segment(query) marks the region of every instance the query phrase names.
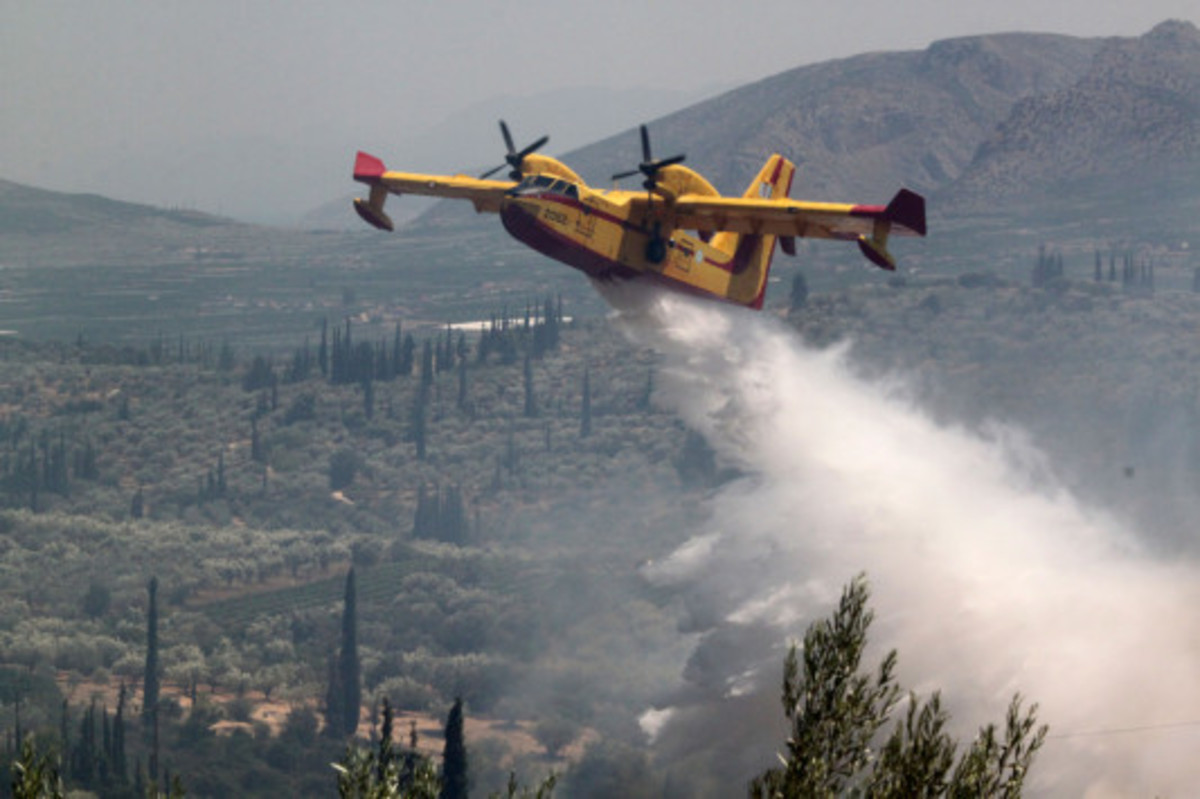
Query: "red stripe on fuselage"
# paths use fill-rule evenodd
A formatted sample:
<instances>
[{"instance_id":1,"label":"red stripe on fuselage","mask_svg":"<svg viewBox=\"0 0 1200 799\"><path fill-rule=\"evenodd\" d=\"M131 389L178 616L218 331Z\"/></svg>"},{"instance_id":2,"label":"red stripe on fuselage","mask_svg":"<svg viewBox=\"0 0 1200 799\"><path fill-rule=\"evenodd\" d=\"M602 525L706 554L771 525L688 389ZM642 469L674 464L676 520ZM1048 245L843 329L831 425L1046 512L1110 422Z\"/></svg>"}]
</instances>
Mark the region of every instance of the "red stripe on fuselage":
<instances>
[{"instance_id":1,"label":"red stripe on fuselage","mask_svg":"<svg viewBox=\"0 0 1200 799\"><path fill-rule=\"evenodd\" d=\"M572 259L558 253L565 251L580 253L577 260L591 262L598 260L622 270L628 270L637 275L641 272L617 261L596 255L594 251L557 232L534 218L523 224L532 224L549 236L562 240L552 246L555 252L549 252L522 237L533 233L518 235L504 222L507 230L516 238L527 243L542 253L595 276L591 268L576 265ZM652 231L647 227L635 224L624 218L588 205L579 200L556 194L543 193L534 195L522 195L521 199L535 200L542 203L552 203L593 215L599 219L619 226L622 230L650 236ZM730 273L739 273L747 268L749 255L762 236L744 233L739 239L738 249L731 255L717 250L728 257L725 261L715 260L705 252L704 263ZM513 199L505 202L505 209L518 206ZM522 213L527 217L534 216L522 209ZM500 213L503 221L504 210Z\"/></svg>"},{"instance_id":2,"label":"red stripe on fuselage","mask_svg":"<svg viewBox=\"0 0 1200 799\"><path fill-rule=\"evenodd\" d=\"M632 277L639 274L636 270L600 254L541 223L537 215L531 213L516 202L506 202L500 212L502 223L510 235L539 252L599 279L606 280L618 277Z\"/></svg>"}]
</instances>

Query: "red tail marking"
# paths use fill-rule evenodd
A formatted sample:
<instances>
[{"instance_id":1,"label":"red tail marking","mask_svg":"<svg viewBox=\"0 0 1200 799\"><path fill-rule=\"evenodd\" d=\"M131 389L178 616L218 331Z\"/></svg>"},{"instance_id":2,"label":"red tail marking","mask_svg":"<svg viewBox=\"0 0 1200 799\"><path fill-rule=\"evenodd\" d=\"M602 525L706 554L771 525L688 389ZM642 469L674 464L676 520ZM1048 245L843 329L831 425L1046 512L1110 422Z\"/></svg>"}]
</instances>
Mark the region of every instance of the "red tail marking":
<instances>
[{"instance_id":1,"label":"red tail marking","mask_svg":"<svg viewBox=\"0 0 1200 799\"><path fill-rule=\"evenodd\" d=\"M372 183L377 181L382 177L386 170L382 160L359 150L356 157L353 175L354 180L366 183Z\"/></svg>"}]
</instances>

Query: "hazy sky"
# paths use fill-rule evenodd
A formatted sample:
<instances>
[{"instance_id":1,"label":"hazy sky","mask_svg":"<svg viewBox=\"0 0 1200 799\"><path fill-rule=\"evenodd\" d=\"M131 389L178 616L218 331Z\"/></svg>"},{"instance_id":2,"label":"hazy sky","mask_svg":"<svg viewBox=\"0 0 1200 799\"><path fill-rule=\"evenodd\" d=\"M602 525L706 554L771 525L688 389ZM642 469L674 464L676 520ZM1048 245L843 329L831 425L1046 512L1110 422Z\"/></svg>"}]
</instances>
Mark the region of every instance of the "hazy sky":
<instances>
[{"instance_id":1,"label":"hazy sky","mask_svg":"<svg viewBox=\"0 0 1200 799\"><path fill-rule=\"evenodd\" d=\"M601 87L637 91L674 90L683 104L702 92L749 82L796 66L871 50L917 49L945 37L1009 30L1049 31L1083 35L1139 35L1168 17L1200 22L1196 0L990 0L857 0L851 4L791 0L575 3L564 0L333 2L130 0L0 0L0 177L59 190L99 192L124 199L270 217L303 210L354 188L346 180L354 148L374 149L397 169L447 169L448 165L408 162L406 155L435 160L434 148L408 146L455 112L482 104L500 110L520 103L492 102L502 95L521 97L569 87ZM493 125L459 141L463 167L498 162L502 146ZM618 130L634 123L616 99L607 113ZM532 130L508 119L526 139L552 130ZM564 103L563 116L579 116Z\"/></svg>"}]
</instances>

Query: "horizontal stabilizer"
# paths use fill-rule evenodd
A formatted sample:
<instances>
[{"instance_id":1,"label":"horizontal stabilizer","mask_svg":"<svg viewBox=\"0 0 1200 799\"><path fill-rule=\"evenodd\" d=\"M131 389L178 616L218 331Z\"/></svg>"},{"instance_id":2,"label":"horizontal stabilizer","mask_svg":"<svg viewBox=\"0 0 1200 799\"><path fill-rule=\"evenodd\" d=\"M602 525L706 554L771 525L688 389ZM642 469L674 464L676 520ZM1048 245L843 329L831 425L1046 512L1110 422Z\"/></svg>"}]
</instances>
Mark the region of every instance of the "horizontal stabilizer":
<instances>
[{"instance_id":1,"label":"horizontal stabilizer","mask_svg":"<svg viewBox=\"0 0 1200 799\"><path fill-rule=\"evenodd\" d=\"M857 242L863 255L870 261L881 269L888 271L896 271L896 264L894 258L886 248L885 244L875 239L864 236L859 236Z\"/></svg>"},{"instance_id":2,"label":"horizontal stabilizer","mask_svg":"<svg viewBox=\"0 0 1200 799\"><path fill-rule=\"evenodd\" d=\"M354 208L362 219L376 228L390 232L394 231L394 226L392 220L383 212L382 208L374 208L371 203L355 197L354 202Z\"/></svg>"},{"instance_id":3,"label":"horizontal stabilizer","mask_svg":"<svg viewBox=\"0 0 1200 799\"><path fill-rule=\"evenodd\" d=\"M354 198L354 208L362 219L376 228L390 232L394 230L393 222L384 211L384 204L388 195L388 191L382 183L372 183L368 201L358 198Z\"/></svg>"}]
</instances>

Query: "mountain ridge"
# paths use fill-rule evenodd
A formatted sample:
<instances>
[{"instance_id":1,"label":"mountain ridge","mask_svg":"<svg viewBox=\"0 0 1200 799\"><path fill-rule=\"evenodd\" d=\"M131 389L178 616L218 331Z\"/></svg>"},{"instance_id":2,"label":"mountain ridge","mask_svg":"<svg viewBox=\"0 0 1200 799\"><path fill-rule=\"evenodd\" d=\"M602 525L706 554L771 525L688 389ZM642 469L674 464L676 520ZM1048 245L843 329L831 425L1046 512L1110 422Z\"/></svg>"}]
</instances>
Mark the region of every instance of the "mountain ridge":
<instances>
[{"instance_id":1,"label":"mountain ridge","mask_svg":"<svg viewBox=\"0 0 1200 799\"><path fill-rule=\"evenodd\" d=\"M941 185L969 163L979 140L1025 95L1064 86L1083 71L1097 45L1092 41L1053 34L1012 33L943 39L923 51L876 52L799 67L734 90L650 123L657 151L672 152L687 148L690 163L726 192L740 192L771 152L783 152L799 166L797 195L816 194L836 199L888 193L901 183L926 192ZM636 157L637 138L629 131L569 154L570 164L586 176L597 176Z\"/></svg>"},{"instance_id":2,"label":"mountain ridge","mask_svg":"<svg viewBox=\"0 0 1200 799\"><path fill-rule=\"evenodd\" d=\"M1198 224L1189 209L1200 199L1200 32L1190 22L1168 21L1137 37L1084 38L1044 33L999 33L939 40L923 50L875 52L798 67L725 92L649 122L655 154L687 153L688 163L726 193L740 194L770 152L782 152L798 165L795 198L883 203L902 185L927 194L934 234L928 248L949 247L945 264L962 256L985 257L998 246L1024 246L1021 240L1057 240L1067 234L1084 243L1164 236L1186 242ZM166 230L195 230L232 221L202 214L130 204L107 205L98 197L40 194L0 182L0 232L47 235L54 230L76 231L105 222L151 221ZM638 135L633 128L564 154L561 158L593 185L607 186L611 174L641 161ZM410 222L409 231L442 234L466 224L479 225L472 210L462 203L440 203ZM419 171L422 165L396 162L396 154L382 153L394 168ZM966 240L985 227L991 239ZM405 199L391 201L402 219Z\"/></svg>"},{"instance_id":3,"label":"mountain ridge","mask_svg":"<svg viewBox=\"0 0 1200 799\"><path fill-rule=\"evenodd\" d=\"M39 235L94 225L154 220L168 222L191 228L198 228L238 224L233 220L196 211L163 208L146 204L118 200L98 194L60 192L0 179L0 234L28 234Z\"/></svg>"},{"instance_id":4,"label":"mountain ridge","mask_svg":"<svg viewBox=\"0 0 1200 799\"><path fill-rule=\"evenodd\" d=\"M1071 196L1074 183L1093 191L1097 178L1138 183L1165 179L1174 169L1200 166L1200 30L1188 22L1166 21L1141 37L1105 39L1086 71L1073 85L1023 99L982 143L972 162L948 192L957 201L977 205L1004 200Z\"/></svg>"}]
</instances>

